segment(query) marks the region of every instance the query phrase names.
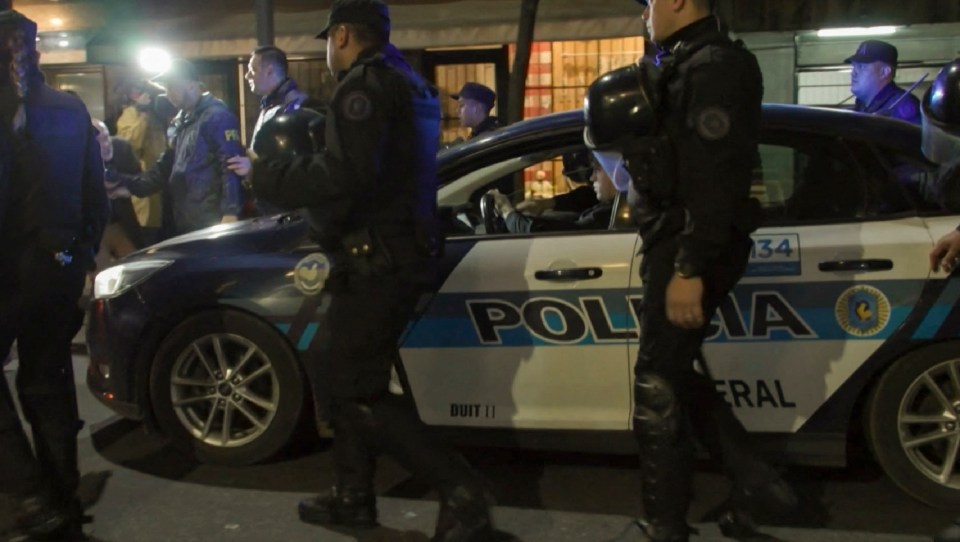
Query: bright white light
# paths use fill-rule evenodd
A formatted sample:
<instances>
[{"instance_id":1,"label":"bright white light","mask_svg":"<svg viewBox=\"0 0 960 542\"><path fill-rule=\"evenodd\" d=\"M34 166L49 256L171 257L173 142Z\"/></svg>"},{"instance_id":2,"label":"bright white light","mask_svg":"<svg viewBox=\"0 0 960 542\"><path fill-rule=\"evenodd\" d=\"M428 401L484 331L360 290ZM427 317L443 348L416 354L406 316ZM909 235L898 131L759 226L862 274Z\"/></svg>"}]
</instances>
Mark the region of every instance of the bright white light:
<instances>
[{"instance_id":1,"label":"bright white light","mask_svg":"<svg viewBox=\"0 0 960 542\"><path fill-rule=\"evenodd\" d=\"M67 40L62 40L58 42L58 44L61 48L65 48L69 46L69 41Z\"/></svg>"},{"instance_id":2,"label":"bright white light","mask_svg":"<svg viewBox=\"0 0 960 542\"><path fill-rule=\"evenodd\" d=\"M55 26L56 27L62 26L64 22L63 19L59 18L52 18L50 21L51 25Z\"/></svg>"},{"instance_id":3,"label":"bright white light","mask_svg":"<svg viewBox=\"0 0 960 542\"><path fill-rule=\"evenodd\" d=\"M897 31L897 26L877 26L875 27L855 27L845 28L823 29L817 31L817 37L843 37L866 36L873 36L892 35Z\"/></svg>"},{"instance_id":4,"label":"bright white light","mask_svg":"<svg viewBox=\"0 0 960 542\"><path fill-rule=\"evenodd\" d=\"M169 53L161 49L155 48L145 48L140 52L139 59L139 64L144 71L151 74L158 74L167 70L170 66L171 62L171 58Z\"/></svg>"}]
</instances>

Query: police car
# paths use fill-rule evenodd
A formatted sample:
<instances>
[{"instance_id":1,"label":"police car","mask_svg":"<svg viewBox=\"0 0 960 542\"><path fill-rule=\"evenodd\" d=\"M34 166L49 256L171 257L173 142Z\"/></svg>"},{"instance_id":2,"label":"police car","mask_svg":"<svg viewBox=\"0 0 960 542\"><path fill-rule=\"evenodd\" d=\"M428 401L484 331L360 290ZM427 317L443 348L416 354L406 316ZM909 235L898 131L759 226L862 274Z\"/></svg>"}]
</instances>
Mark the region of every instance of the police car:
<instances>
[{"instance_id":1,"label":"police car","mask_svg":"<svg viewBox=\"0 0 960 542\"><path fill-rule=\"evenodd\" d=\"M960 472L955 467L960 441L960 280L928 273L928 253L934 240L955 227L960 216L945 216L920 198L935 168L921 156L919 128L901 122L841 111L768 104L763 108L762 166L755 171L753 191L763 204L765 225L756 232L747 275L712 319L706 351L711 378L746 426L770 452L800 464L841 465L856 459L851 450L868 449L897 485L926 503L960 506ZM563 153L583 148L581 111L529 119L440 153L438 161L441 186L438 196L447 236L440 276L404 335L393 391L410 396L424 421L469 442L548 449L630 453L636 448L630 433L632 374L642 302L637 271L640 242L624 196L617 201L608 230L512 234L497 232L495 217L482 215L476 199L504 176L557 166ZM155 245L98 274L88 322L89 388L106 404L125 417L147 421L208 463L247 464L267 459L286 446L313 414L303 377L302 356L324 323L318 300L328 262L308 237L305 222L294 213L210 228Z\"/></svg>"}]
</instances>

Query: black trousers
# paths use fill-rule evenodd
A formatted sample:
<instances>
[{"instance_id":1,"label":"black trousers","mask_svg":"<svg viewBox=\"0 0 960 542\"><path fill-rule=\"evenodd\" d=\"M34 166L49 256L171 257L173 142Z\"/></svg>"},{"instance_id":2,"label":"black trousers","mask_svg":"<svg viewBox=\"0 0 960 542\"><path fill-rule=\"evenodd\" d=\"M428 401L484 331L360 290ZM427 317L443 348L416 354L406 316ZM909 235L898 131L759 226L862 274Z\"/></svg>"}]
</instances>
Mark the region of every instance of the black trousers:
<instances>
[{"instance_id":1,"label":"black trousers","mask_svg":"<svg viewBox=\"0 0 960 542\"><path fill-rule=\"evenodd\" d=\"M640 346L635 371L637 385L634 418L634 431L638 439L644 483L644 502L647 515L676 532L682 532L690 500L692 460L696 438L714 457L718 457L735 483L750 484L758 463L748 444L746 431L706 374L695 369L695 361L702 358L701 349L708 325L695 329L683 329L670 324L666 315L666 289L673 275L677 246L675 240L664 240L653 247L644 255L641 267L644 306L641 321ZM703 309L707 323L743 274L750 250L750 238L743 238L701 276L704 283Z\"/></svg>"},{"instance_id":2,"label":"black trousers","mask_svg":"<svg viewBox=\"0 0 960 542\"><path fill-rule=\"evenodd\" d=\"M414 310L419 292L409 275L399 271L365 275L354 272L335 272L328 282L329 287L321 294L320 309L322 316L316 339L308 349L305 365L315 398L320 408L336 399L370 399L386 393L393 365L399 358L398 342Z\"/></svg>"},{"instance_id":3,"label":"black trousers","mask_svg":"<svg viewBox=\"0 0 960 542\"><path fill-rule=\"evenodd\" d=\"M412 401L387 392L392 368L399 359L398 342L412 316L420 291L414 278L415 270L366 274L352 273L331 277L333 281L322 295L319 309L323 315L316 340L309 350L305 365L320 419L329 420L335 431L334 452L339 492L372 493L375 457L382 453L392 457L421 480L440 490L441 498L454 494L456 488L461 487L473 498L482 493L481 482L465 461L450 448L434 440L415 412Z\"/></svg>"},{"instance_id":4,"label":"black trousers","mask_svg":"<svg viewBox=\"0 0 960 542\"><path fill-rule=\"evenodd\" d=\"M81 325L83 316L77 304L84 285L85 272L78 262L62 266L54 260L53 252L35 243L5 251L0 264L3 291L0 297L0 358L5 358L16 339L20 362L15 384L24 416L30 425L34 442L32 449L20 423L8 382L4 381L0 387L0 446L5 457L0 463L0 488L11 493L44 492L55 498L71 499L80 479L77 463L77 434L80 428L72 363L71 342Z\"/></svg>"}]
</instances>

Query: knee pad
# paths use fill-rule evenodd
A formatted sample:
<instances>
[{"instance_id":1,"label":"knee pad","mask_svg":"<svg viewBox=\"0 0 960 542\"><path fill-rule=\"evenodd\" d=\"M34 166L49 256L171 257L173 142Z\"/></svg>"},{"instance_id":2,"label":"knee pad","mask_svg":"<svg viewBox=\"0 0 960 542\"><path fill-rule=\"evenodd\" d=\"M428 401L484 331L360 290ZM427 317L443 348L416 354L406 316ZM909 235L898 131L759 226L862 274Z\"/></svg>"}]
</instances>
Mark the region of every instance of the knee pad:
<instances>
[{"instance_id":1,"label":"knee pad","mask_svg":"<svg viewBox=\"0 0 960 542\"><path fill-rule=\"evenodd\" d=\"M679 421L679 403L672 385L657 373L647 372L642 372L637 375L635 386L634 430L646 436L661 436L669 438L676 435Z\"/></svg>"}]
</instances>

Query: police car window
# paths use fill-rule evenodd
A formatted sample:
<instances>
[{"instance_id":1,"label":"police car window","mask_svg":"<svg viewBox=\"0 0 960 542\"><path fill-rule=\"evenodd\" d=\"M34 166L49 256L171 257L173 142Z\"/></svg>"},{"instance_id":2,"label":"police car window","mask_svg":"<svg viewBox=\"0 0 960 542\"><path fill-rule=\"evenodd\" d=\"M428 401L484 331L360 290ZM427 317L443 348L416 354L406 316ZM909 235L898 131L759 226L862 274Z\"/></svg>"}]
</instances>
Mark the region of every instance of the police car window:
<instances>
[{"instance_id":1,"label":"police car window","mask_svg":"<svg viewBox=\"0 0 960 542\"><path fill-rule=\"evenodd\" d=\"M855 219L863 215L865 207L865 181L863 171L848 147L836 139L812 136L805 134L766 134L765 141L760 147L760 165L753 170L751 192L761 202L765 223L770 224Z\"/></svg>"},{"instance_id":2,"label":"police car window","mask_svg":"<svg viewBox=\"0 0 960 542\"><path fill-rule=\"evenodd\" d=\"M565 175L563 156L574 151L586 151L580 146L528 154L508 159L472 172L441 187L438 193L438 201L447 236L487 235L480 212L480 196L495 188L507 196L515 207L523 209L521 202L547 203L559 196L574 195L556 209L529 209L520 214L533 217L534 226L530 222L506 221L507 234L540 234L558 232L600 231L609 229L614 201L608 201L605 209L596 209L592 215L590 210L599 205L588 174L574 175L575 180ZM587 165L589 169L589 153L585 153ZM494 235L505 235L501 232Z\"/></svg>"},{"instance_id":3,"label":"police car window","mask_svg":"<svg viewBox=\"0 0 960 542\"><path fill-rule=\"evenodd\" d=\"M916 209L923 213L932 214L957 210L955 205L939 181L935 165L922 159L905 155L899 152L878 150L876 161L886 167L889 172L887 200L893 202L885 204L886 208Z\"/></svg>"}]
</instances>

